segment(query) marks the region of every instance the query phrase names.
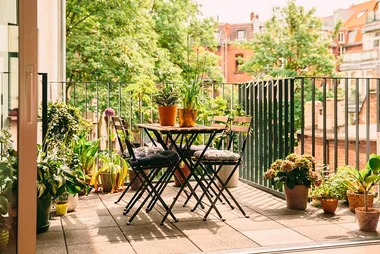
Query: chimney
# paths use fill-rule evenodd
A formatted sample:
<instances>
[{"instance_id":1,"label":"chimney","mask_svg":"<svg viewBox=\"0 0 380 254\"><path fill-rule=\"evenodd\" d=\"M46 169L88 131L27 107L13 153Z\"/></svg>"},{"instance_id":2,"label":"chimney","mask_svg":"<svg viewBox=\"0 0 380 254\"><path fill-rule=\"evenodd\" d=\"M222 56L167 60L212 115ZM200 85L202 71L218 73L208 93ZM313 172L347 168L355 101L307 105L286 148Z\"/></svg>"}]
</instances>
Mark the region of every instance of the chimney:
<instances>
[{"instance_id":1,"label":"chimney","mask_svg":"<svg viewBox=\"0 0 380 254\"><path fill-rule=\"evenodd\" d=\"M255 16L254 12L251 12L250 15L250 21L252 21L253 20Z\"/></svg>"}]
</instances>

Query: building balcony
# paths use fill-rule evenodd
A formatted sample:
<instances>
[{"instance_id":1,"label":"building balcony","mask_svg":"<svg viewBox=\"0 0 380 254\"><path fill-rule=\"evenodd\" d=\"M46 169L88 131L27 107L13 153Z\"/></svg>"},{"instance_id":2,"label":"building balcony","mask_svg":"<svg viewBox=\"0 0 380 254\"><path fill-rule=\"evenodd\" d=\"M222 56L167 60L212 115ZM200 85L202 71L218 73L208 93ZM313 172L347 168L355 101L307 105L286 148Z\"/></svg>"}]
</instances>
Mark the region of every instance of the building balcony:
<instances>
[{"instance_id":1,"label":"building balcony","mask_svg":"<svg viewBox=\"0 0 380 254\"><path fill-rule=\"evenodd\" d=\"M341 65L340 68L341 71L358 70L367 69L375 69L378 67L379 63L379 53L378 49L374 49L370 50L343 54L343 60Z\"/></svg>"},{"instance_id":2,"label":"building balcony","mask_svg":"<svg viewBox=\"0 0 380 254\"><path fill-rule=\"evenodd\" d=\"M369 12L367 16L366 22L363 27L362 31L364 32L362 33L366 33L378 30L380 29L380 12L378 11L371 11L373 12Z\"/></svg>"}]
</instances>

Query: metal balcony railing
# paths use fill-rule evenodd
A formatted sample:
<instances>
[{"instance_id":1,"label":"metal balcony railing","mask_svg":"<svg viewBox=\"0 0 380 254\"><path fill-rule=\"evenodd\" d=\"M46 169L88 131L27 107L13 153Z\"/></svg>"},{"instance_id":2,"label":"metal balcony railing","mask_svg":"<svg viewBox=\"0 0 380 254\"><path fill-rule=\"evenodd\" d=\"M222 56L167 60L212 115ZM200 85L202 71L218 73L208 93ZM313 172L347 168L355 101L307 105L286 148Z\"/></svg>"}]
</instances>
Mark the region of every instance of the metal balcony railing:
<instances>
[{"instance_id":1,"label":"metal balcony railing","mask_svg":"<svg viewBox=\"0 0 380 254\"><path fill-rule=\"evenodd\" d=\"M203 83L202 97L201 102L206 110L199 114L202 118L199 123L208 124L214 111L224 111L224 114L232 114L238 105L247 114L253 116L252 133L248 141L244 162L240 169L240 178L248 183L267 190L275 194L282 195L262 176L275 159L282 158L293 152L313 154L318 162L329 166L333 169L348 164L360 168L364 166L371 153L376 153L377 135L380 131L380 79L369 78L309 77L288 78L246 82L241 84L221 83ZM43 109L47 102L47 96L51 96L52 90L61 86L65 102L81 108L84 116L97 124L105 108L113 107L117 113L128 119L131 130L138 131L134 127L137 123L146 122L158 122L156 107L152 102L152 94L133 92L132 84L107 82L48 82L44 80L44 97ZM145 137L141 134L136 136L143 142ZM95 129L94 137L102 136Z\"/></svg>"}]
</instances>

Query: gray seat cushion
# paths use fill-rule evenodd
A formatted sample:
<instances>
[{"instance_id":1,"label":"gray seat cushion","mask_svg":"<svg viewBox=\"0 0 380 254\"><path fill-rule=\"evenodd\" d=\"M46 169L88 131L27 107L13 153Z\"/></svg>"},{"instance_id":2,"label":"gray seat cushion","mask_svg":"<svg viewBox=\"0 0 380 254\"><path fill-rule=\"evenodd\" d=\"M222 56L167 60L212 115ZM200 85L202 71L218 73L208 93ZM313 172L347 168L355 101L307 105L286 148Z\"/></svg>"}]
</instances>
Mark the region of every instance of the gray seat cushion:
<instances>
[{"instance_id":1,"label":"gray seat cushion","mask_svg":"<svg viewBox=\"0 0 380 254\"><path fill-rule=\"evenodd\" d=\"M165 150L161 147L149 147L143 146L145 147L141 147L135 148L133 149L135 156L140 158L148 156L152 154L153 154L164 151ZM125 152L124 150L123 156L129 158L129 154L127 150Z\"/></svg>"},{"instance_id":2,"label":"gray seat cushion","mask_svg":"<svg viewBox=\"0 0 380 254\"><path fill-rule=\"evenodd\" d=\"M130 162L132 165L149 166L151 165L155 167L158 167L162 165L168 165L177 163L179 160L179 156L176 152L168 150L163 150L165 151L161 151L154 153L152 153L146 156L144 153L140 153L141 157L139 155L135 154L136 156L136 160L132 161L132 159Z\"/></svg>"},{"instance_id":3,"label":"gray seat cushion","mask_svg":"<svg viewBox=\"0 0 380 254\"><path fill-rule=\"evenodd\" d=\"M241 156L237 153L232 152L227 150L207 150L202 157L202 160L219 161L237 161L240 157ZM202 152L203 151L198 151L194 153L194 157L198 159L200 156Z\"/></svg>"}]
</instances>

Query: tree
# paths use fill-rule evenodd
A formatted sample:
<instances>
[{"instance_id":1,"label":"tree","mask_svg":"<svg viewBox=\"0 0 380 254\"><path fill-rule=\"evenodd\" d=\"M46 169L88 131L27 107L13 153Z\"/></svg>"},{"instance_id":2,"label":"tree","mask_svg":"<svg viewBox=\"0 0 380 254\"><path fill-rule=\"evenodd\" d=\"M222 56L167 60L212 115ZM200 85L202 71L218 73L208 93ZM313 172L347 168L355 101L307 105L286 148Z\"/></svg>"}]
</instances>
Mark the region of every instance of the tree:
<instances>
[{"instance_id":1,"label":"tree","mask_svg":"<svg viewBox=\"0 0 380 254\"><path fill-rule=\"evenodd\" d=\"M256 34L254 40L246 42L243 46L254 51L254 55L241 66L241 70L254 74L260 77L283 77L306 76L331 75L335 73L336 60L333 54L329 48L331 44L330 40L321 36L322 26L320 19L315 16L315 8L307 11L301 6L297 6L295 0L287 0L287 6L281 8L276 6L273 10L273 16L265 25L265 32ZM341 23L338 23L334 31L337 31Z\"/></svg>"}]
</instances>

